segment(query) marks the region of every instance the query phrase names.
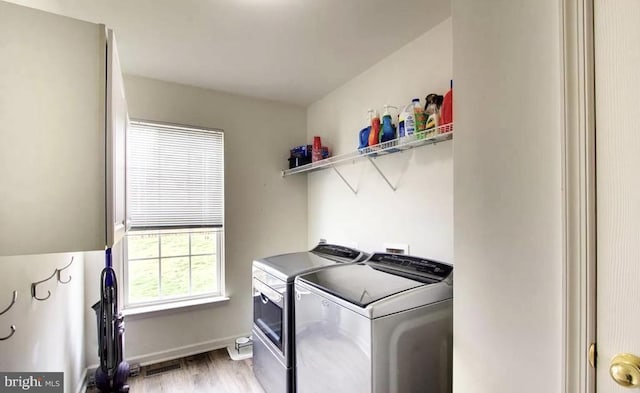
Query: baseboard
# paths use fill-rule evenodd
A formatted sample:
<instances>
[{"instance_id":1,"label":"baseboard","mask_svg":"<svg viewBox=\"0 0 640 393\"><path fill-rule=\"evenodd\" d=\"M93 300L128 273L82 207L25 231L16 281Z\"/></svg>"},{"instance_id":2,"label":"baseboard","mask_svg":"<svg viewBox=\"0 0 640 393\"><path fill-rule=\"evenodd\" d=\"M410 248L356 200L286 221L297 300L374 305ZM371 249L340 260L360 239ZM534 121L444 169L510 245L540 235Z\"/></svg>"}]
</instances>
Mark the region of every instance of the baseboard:
<instances>
[{"instance_id":1,"label":"baseboard","mask_svg":"<svg viewBox=\"0 0 640 393\"><path fill-rule=\"evenodd\" d=\"M87 387L88 377L87 379L89 369L85 369L82 374L81 377L80 382L79 380L76 385L80 387L76 390L76 393L85 393L87 389Z\"/></svg>"},{"instance_id":2,"label":"baseboard","mask_svg":"<svg viewBox=\"0 0 640 393\"><path fill-rule=\"evenodd\" d=\"M230 344L234 343L236 338L243 335L235 335L233 336L185 346L180 347L173 349L132 357L128 357L127 360L130 363L138 363L142 366L176 359L201 353L223 348Z\"/></svg>"},{"instance_id":3,"label":"baseboard","mask_svg":"<svg viewBox=\"0 0 640 393\"><path fill-rule=\"evenodd\" d=\"M249 336L251 333L241 333L236 335L199 343L184 346L172 349L146 354L135 356L126 356L127 362L131 364L138 364L142 366L168 361L218 349L225 348L229 345L233 345L237 337ZM87 370L93 370L97 368L98 364L88 366Z\"/></svg>"}]
</instances>

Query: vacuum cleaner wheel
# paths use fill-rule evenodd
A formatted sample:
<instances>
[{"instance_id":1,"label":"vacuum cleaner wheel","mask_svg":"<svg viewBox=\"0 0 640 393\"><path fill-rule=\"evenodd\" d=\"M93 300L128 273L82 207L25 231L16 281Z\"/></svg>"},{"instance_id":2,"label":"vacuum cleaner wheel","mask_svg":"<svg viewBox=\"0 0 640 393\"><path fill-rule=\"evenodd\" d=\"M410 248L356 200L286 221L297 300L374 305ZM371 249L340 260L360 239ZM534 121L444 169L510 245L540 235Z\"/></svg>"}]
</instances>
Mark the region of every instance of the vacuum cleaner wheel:
<instances>
[{"instance_id":1,"label":"vacuum cleaner wheel","mask_svg":"<svg viewBox=\"0 0 640 393\"><path fill-rule=\"evenodd\" d=\"M115 391L121 390L126 383L127 379L129 375L130 367L128 363L124 361L118 364L113 380L113 387Z\"/></svg>"},{"instance_id":2,"label":"vacuum cleaner wheel","mask_svg":"<svg viewBox=\"0 0 640 393\"><path fill-rule=\"evenodd\" d=\"M102 392L110 392L111 390L110 382L107 374L99 367L96 371L95 374L95 384L98 389Z\"/></svg>"},{"instance_id":3,"label":"vacuum cleaner wheel","mask_svg":"<svg viewBox=\"0 0 640 393\"><path fill-rule=\"evenodd\" d=\"M128 391L128 387L126 384L130 371L130 367L128 363L123 361L124 362L119 363L114 374L112 379L110 380L107 374L100 368L97 369L95 373L95 385L100 391L105 393L110 392L121 392Z\"/></svg>"}]
</instances>

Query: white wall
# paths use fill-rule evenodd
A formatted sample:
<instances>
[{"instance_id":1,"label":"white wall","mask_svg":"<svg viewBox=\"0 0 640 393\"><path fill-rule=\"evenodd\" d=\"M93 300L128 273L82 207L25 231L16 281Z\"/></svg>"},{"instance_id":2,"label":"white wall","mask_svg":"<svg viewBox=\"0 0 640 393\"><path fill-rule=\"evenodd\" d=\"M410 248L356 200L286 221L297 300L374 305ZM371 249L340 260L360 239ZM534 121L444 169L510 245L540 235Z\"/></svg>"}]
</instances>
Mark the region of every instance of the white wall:
<instances>
[{"instance_id":1,"label":"white wall","mask_svg":"<svg viewBox=\"0 0 640 393\"><path fill-rule=\"evenodd\" d=\"M251 281L251 263L254 258L305 249L307 236L307 191L304 177L282 178L279 171L286 166L290 147L304 143L306 114L304 108L267 101L220 93L208 90L133 76L124 76L130 118L160 121L225 129L225 216L226 291L231 300L223 303L151 315L147 318L131 317L126 322L126 354L129 359L146 362L224 346L238 336L248 334L252 324ZM104 264L102 254L89 254L87 261L87 305L97 301L98 273ZM95 347L95 321L87 318L87 356L89 365L97 363Z\"/></svg>"},{"instance_id":2,"label":"white wall","mask_svg":"<svg viewBox=\"0 0 640 393\"><path fill-rule=\"evenodd\" d=\"M384 242L409 244L412 254L453 262L453 145L451 141L377 159L377 163L398 188L394 193L369 163L348 164L339 168L346 178L359 189L355 196L332 170L308 174L309 233L308 244L313 246L321 237L333 242L356 246L367 251L382 250ZM307 113L307 140L309 144L315 134L321 136L323 144L329 146L334 154L350 152L358 147L358 131L367 125L367 108L376 108L382 113L384 104L403 106L411 102L412 98L419 97L424 105L424 97L430 93L444 94L448 89L452 73L452 19L447 19L432 29L309 107Z\"/></svg>"},{"instance_id":3,"label":"white wall","mask_svg":"<svg viewBox=\"0 0 640 393\"><path fill-rule=\"evenodd\" d=\"M10 325L16 325L16 331L12 338L0 342L0 369L4 372L64 372L65 382L65 393L75 393L82 384L85 369L84 336L83 322L85 310L84 294L83 253L78 253L55 254L5 257L0 257L0 309L4 309L10 302L13 289L18 291L17 302L8 312L0 317L0 336L4 337L10 333ZM37 301L30 296L31 283L45 279L57 268L62 268L70 262L72 256L74 263L62 273L61 280L67 280L71 275L71 282L67 284L58 283L56 277L37 287L38 297L45 297L50 290L51 296L47 301Z\"/></svg>"},{"instance_id":4,"label":"white wall","mask_svg":"<svg viewBox=\"0 0 640 393\"><path fill-rule=\"evenodd\" d=\"M455 96L454 215L455 282L454 289L454 393L533 393L562 391L563 356L562 335L562 285L563 271L561 161L562 137L562 84L560 3L552 0L522 2L498 1L453 0L452 16L453 24Z\"/></svg>"}]
</instances>

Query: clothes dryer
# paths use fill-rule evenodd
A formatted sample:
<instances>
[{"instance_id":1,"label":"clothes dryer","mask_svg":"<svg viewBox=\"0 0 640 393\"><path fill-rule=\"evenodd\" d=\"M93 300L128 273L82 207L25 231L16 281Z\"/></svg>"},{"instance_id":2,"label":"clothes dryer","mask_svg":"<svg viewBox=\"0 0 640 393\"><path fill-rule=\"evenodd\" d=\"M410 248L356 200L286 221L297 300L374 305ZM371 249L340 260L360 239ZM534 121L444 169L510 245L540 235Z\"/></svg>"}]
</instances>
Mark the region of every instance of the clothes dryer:
<instances>
[{"instance_id":1,"label":"clothes dryer","mask_svg":"<svg viewBox=\"0 0 640 393\"><path fill-rule=\"evenodd\" d=\"M311 272L330 266L361 261L369 256L361 251L338 245L321 243L310 251L282 254L255 260L252 269L253 299L253 367L255 376L267 393L293 393L295 389L294 358L295 354L294 329L293 285L295 277L300 274Z\"/></svg>"}]
</instances>

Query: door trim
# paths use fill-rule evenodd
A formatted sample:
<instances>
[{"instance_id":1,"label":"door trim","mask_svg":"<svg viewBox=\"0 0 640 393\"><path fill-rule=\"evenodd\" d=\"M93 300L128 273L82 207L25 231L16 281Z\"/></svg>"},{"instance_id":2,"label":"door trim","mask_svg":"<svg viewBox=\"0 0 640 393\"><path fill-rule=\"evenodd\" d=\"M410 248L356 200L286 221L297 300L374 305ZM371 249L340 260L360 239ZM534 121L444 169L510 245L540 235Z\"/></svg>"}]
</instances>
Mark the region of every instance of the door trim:
<instances>
[{"instance_id":1,"label":"door trim","mask_svg":"<svg viewBox=\"0 0 640 393\"><path fill-rule=\"evenodd\" d=\"M564 392L568 392L595 393L595 370L589 366L588 348L596 339L596 202L595 152L595 101L593 0L562 0L563 59L564 131L562 138L564 200L563 205L564 242L563 357L564 365L563 376Z\"/></svg>"}]
</instances>

